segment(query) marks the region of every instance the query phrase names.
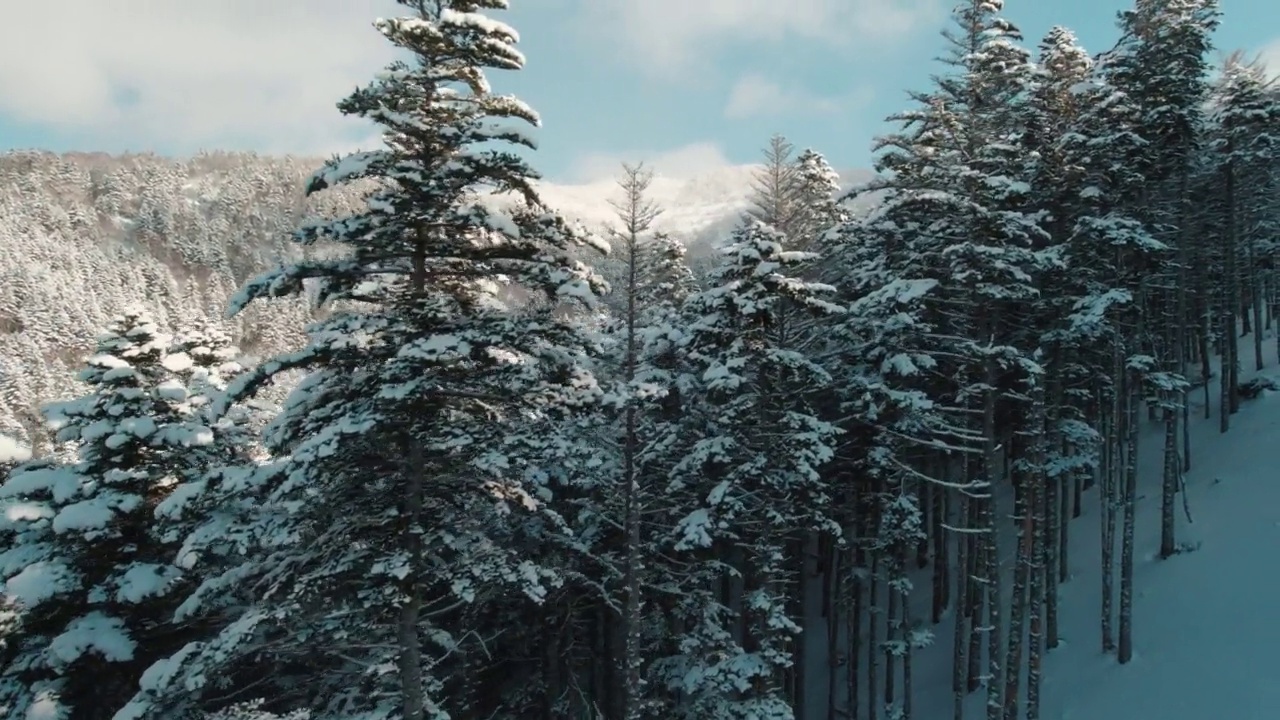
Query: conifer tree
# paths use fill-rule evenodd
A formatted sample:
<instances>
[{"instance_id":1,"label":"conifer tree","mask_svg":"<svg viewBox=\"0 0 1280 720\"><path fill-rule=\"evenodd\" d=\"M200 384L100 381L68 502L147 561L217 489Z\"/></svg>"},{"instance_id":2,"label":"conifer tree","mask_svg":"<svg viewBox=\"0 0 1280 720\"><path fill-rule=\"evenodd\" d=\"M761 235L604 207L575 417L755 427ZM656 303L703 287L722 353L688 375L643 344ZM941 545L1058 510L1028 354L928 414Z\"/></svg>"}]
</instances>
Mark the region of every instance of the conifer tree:
<instances>
[{"instance_id":1,"label":"conifer tree","mask_svg":"<svg viewBox=\"0 0 1280 720\"><path fill-rule=\"evenodd\" d=\"M680 675L670 680L683 699L678 718L793 718L791 703L781 684L790 656L791 637L800 630L789 613L787 594L795 591L795 570L783 564L787 542L806 532L839 532L830 519L830 500L819 471L831 458L836 429L793 401L830 381L827 373L800 353L778 345L772 327L787 306L822 315L841 311L822 297L832 289L786 276L784 270L808 259L807 254L784 251L781 234L760 222L749 222L737 231L714 278L715 287L689 298L690 310L696 314L686 346L703 396L689 427L705 427L686 457L673 469L678 489L691 503L676 524L674 550L692 555L700 569L689 577L681 610L688 624L680 642ZM717 586L732 585L726 563L742 578L739 600L717 591ZM743 633L735 630L734 609L742 613Z\"/></svg>"},{"instance_id":2,"label":"conifer tree","mask_svg":"<svg viewBox=\"0 0 1280 720\"><path fill-rule=\"evenodd\" d=\"M97 349L79 378L91 387L90 395L49 406L47 414L60 442L75 443L78 460L66 466L53 460L37 461L17 469L0 489L0 496L21 501L25 511L7 527L10 540L0 560L6 598L19 608L20 632L6 645L0 704L13 717L44 707L73 718L109 718L132 697L143 671L156 660L181 647L188 637L169 620L184 584L183 570L173 562L175 546L155 531L153 512L187 472L191 454L212 441L213 431L192 408L186 388L164 364L168 340L144 314L128 312L98 338Z\"/></svg>"},{"instance_id":3,"label":"conifer tree","mask_svg":"<svg viewBox=\"0 0 1280 720\"><path fill-rule=\"evenodd\" d=\"M536 174L520 156L502 145L535 145L526 128L539 124L537 113L517 98L491 92L486 69L518 70L524 63L515 29L480 12L507 7L506 0L401 1L408 15L376 21L377 30L408 57L338 104L341 111L382 125L386 147L332 160L308 182L308 193L366 178L375 186L362 212L303 224L297 238L306 245L325 239L347 248L344 255L311 258L251 280L232 304L235 312L262 298L300 294L305 280L315 283L315 301L333 308L329 317L311 326L306 349L270 360L234 382L225 402L241 399L275 375L296 368L310 371L265 434L267 449L281 459L254 472L268 507L292 509L261 532L288 539L251 558L239 574L260 579L260 599L213 640L188 650L155 693L193 697L209 693L208 678L246 653L246 640L277 661L306 654L316 680L268 696L266 711L312 708L315 717L443 718L465 707L480 714L510 698L485 691L476 624L495 600L521 594L539 602L561 578L526 557L530 511L554 522L528 482L554 450L547 423L596 401L600 393L584 359L589 344L557 308L565 303L591 302L600 283L569 251L585 240L544 207L533 185ZM482 196L492 191L517 198L513 207Z\"/></svg>"}]
</instances>

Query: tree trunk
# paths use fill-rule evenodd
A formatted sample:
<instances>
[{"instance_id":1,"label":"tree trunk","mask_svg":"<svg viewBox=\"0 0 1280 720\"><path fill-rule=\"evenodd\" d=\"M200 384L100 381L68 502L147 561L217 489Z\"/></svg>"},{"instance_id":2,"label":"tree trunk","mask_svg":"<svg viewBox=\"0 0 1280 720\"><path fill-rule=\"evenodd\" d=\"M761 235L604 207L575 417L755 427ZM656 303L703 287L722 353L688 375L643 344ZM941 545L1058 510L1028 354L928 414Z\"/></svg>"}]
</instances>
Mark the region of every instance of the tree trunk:
<instances>
[{"instance_id":1,"label":"tree trunk","mask_svg":"<svg viewBox=\"0 0 1280 720\"><path fill-rule=\"evenodd\" d=\"M984 636L984 624L985 594L982 575L982 571L985 566L986 543L980 541L979 528L983 528L983 497L976 493L970 499L970 510L971 518L965 527L978 531L967 533L966 538L970 544L969 554L968 583L969 596L967 604L970 614L970 635L969 639L967 688L969 692L974 692L981 686L983 674L981 669L982 657L982 640Z\"/></svg>"},{"instance_id":2,"label":"tree trunk","mask_svg":"<svg viewBox=\"0 0 1280 720\"><path fill-rule=\"evenodd\" d=\"M936 490L931 483L924 483L917 493L917 500L921 515L921 524L922 534L918 537L915 549L916 569L923 569L929 565L929 553L930 547L929 534L934 526L931 516L934 510L934 504L931 497L941 491Z\"/></svg>"},{"instance_id":3,"label":"tree trunk","mask_svg":"<svg viewBox=\"0 0 1280 720\"><path fill-rule=\"evenodd\" d=\"M838 672L841 664L839 659L840 623L842 612L847 613L849 609L844 602L834 602L832 586L836 588L848 588L839 580L844 570L840 561L842 552L833 539L825 543L826 553L830 560L824 564L826 571L824 598L824 615L827 632L827 709L826 716L827 720L836 720L840 717L838 705Z\"/></svg>"},{"instance_id":4,"label":"tree trunk","mask_svg":"<svg viewBox=\"0 0 1280 720\"><path fill-rule=\"evenodd\" d=\"M1123 664L1132 658L1132 629L1134 550L1136 509L1138 449L1140 430L1137 419L1142 377L1135 371L1130 374L1128 393L1129 418L1122 498L1124 505L1124 519L1121 558L1121 576L1118 661Z\"/></svg>"},{"instance_id":5,"label":"tree trunk","mask_svg":"<svg viewBox=\"0 0 1280 720\"><path fill-rule=\"evenodd\" d=\"M993 473L999 465L996 431L996 388L998 384L998 369L994 359L987 359L986 364L985 381L988 388L984 394L983 427L985 442L983 460L987 486L984 502L985 520L984 586L988 609L987 631L988 635L988 655L987 720L1003 720L1002 694L1004 678L1002 670L1003 580L1000 564L999 521L996 492L998 486Z\"/></svg>"},{"instance_id":6,"label":"tree trunk","mask_svg":"<svg viewBox=\"0 0 1280 720\"><path fill-rule=\"evenodd\" d=\"M1103 486L1099 494L1102 517L1101 527L1102 541L1101 555L1102 586L1101 627L1103 652L1109 652L1115 649L1113 630L1114 568L1114 548L1116 519L1114 502L1116 489L1124 460L1121 444L1122 434L1130 421L1125 405L1128 391L1125 380L1124 358L1120 344L1120 338L1115 338L1113 351L1114 373L1113 393L1114 409L1106 442L1112 443L1111 461L1103 478Z\"/></svg>"},{"instance_id":7,"label":"tree trunk","mask_svg":"<svg viewBox=\"0 0 1280 720\"><path fill-rule=\"evenodd\" d=\"M406 552L410 559L410 571L404 580L406 600L400 611L398 630L399 658L399 669L402 699L402 715L405 720L425 720L425 688L421 648L418 627L422 604L418 574L422 571L421 522L423 503L423 486L425 463L419 442L411 438L408 442L408 466L403 506L407 527L404 537Z\"/></svg>"},{"instance_id":8,"label":"tree trunk","mask_svg":"<svg viewBox=\"0 0 1280 720\"><path fill-rule=\"evenodd\" d=\"M899 605L899 594L894 588L894 582L900 572L905 572L905 553L894 547L890 552L899 557L894 558L890 569L886 595L887 609L885 616L885 640L883 650L885 664L884 669L883 705L888 717L892 717L896 698L896 667L898 655L895 649L896 642L901 640L901 625ZM900 558L904 567L896 567Z\"/></svg>"},{"instance_id":9,"label":"tree trunk","mask_svg":"<svg viewBox=\"0 0 1280 720\"><path fill-rule=\"evenodd\" d=\"M1178 444L1179 407L1176 403L1179 397L1185 398L1185 393L1163 390L1158 393L1164 402L1165 428L1161 508L1161 534L1160 557L1165 560L1176 553L1176 541L1175 534L1176 526L1175 503L1181 477L1182 466Z\"/></svg>"},{"instance_id":10,"label":"tree trunk","mask_svg":"<svg viewBox=\"0 0 1280 720\"><path fill-rule=\"evenodd\" d=\"M813 537L804 532L792 550L796 550L794 560L799 568L799 585L796 589L792 615L801 627L800 633L796 634L793 639L792 665L789 680L791 695L795 717L804 720L806 716L807 695L805 691L807 647L812 636L807 628L811 626L806 620L811 590L811 574L809 570L809 546Z\"/></svg>"},{"instance_id":11,"label":"tree trunk","mask_svg":"<svg viewBox=\"0 0 1280 720\"><path fill-rule=\"evenodd\" d=\"M868 720L877 720L879 708L876 691L878 684L879 645L877 627L877 616L882 613L878 606L879 582L879 558L877 552L871 552L869 565L867 610L868 614L866 647L867 655L867 714Z\"/></svg>"},{"instance_id":12,"label":"tree trunk","mask_svg":"<svg viewBox=\"0 0 1280 720\"><path fill-rule=\"evenodd\" d=\"M1049 484L1057 481L1046 476L1046 443L1051 442L1054 435L1040 432L1033 434L1031 456L1034 470L1031 477L1029 522L1030 546L1028 554L1029 570L1029 601L1027 664L1027 702L1026 717L1030 720L1039 720L1041 676L1041 658L1043 645L1042 628L1042 611L1045 605L1046 545L1046 521L1051 514L1053 505L1045 502ZM1046 419L1045 392L1043 385L1038 384L1032 391L1033 427L1044 428ZM1017 720L1016 713L1008 720Z\"/></svg>"},{"instance_id":13,"label":"tree trunk","mask_svg":"<svg viewBox=\"0 0 1280 720\"><path fill-rule=\"evenodd\" d=\"M1014 474L1018 477L1017 485L1022 488L1015 501L1014 519L1017 523L1017 546L1010 612L1009 631L1005 664L1005 685L1003 699L1004 705L1003 720L1018 720L1018 709L1022 662L1023 640L1026 630L1026 623L1031 564L1031 549L1032 508L1029 504L1032 499L1033 488L1028 486L1036 481L1030 479L1030 474L1023 470ZM1019 453L1025 449L1020 447Z\"/></svg>"},{"instance_id":14,"label":"tree trunk","mask_svg":"<svg viewBox=\"0 0 1280 720\"><path fill-rule=\"evenodd\" d=\"M944 528L948 512L947 494L943 488L933 488L931 492L933 504L931 536L933 542L932 603L931 619L934 625L939 624L950 600L949 576L950 578L948 535Z\"/></svg>"},{"instance_id":15,"label":"tree trunk","mask_svg":"<svg viewBox=\"0 0 1280 720\"><path fill-rule=\"evenodd\" d=\"M1041 530L1042 540L1039 552L1043 555L1038 561L1044 573L1043 598L1038 601L1033 593L1032 602L1043 602L1047 648L1052 649L1058 647L1058 606L1057 601L1058 579L1058 554L1056 546L1059 536L1059 523L1066 520L1059 510L1059 500L1066 475L1061 474L1047 479L1044 491L1041 495Z\"/></svg>"},{"instance_id":16,"label":"tree trunk","mask_svg":"<svg viewBox=\"0 0 1280 720\"><path fill-rule=\"evenodd\" d=\"M1226 298L1224 304L1224 346L1222 356L1222 381L1225 387L1223 391L1224 404L1222 410L1222 415L1233 414L1239 409L1239 373L1237 327L1235 314L1240 305L1238 256L1239 252L1239 225L1240 205L1236 196L1236 171L1234 161L1230 159L1234 149L1229 139L1225 152L1228 158L1225 170L1224 192L1226 201L1227 241L1225 251ZM1227 421L1224 417L1221 428L1224 433L1228 428Z\"/></svg>"},{"instance_id":17,"label":"tree trunk","mask_svg":"<svg viewBox=\"0 0 1280 720\"><path fill-rule=\"evenodd\" d=\"M860 546L866 536L866 524L865 513L859 511L855 526L858 530L853 541L855 545L852 551L853 561L849 570L849 581L852 597L852 604L846 620L847 624L847 635L846 640L848 649L846 655L848 667L847 683L848 701L848 714L850 718L857 719L860 713L861 652L862 618L867 614L864 598L862 575L865 563L865 550Z\"/></svg>"},{"instance_id":18,"label":"tree trunk","mask_svg":"<svg viewBox=\"0 0 1280 720\"><path fill-rule=\"evenodd\" d=\"M403 537L404 548L410 568L401 583L406 599L400 610L397 634L399 649L399 674L403 720L424 720L426 704L421 643L418 628L422 609L421 574L425 572L422 542L422 517L424 501L425 459L421 445L416 437L409 434L404 438L407 461L404 495L401 508L406 526ZM415 300L421 298L425 291L426 279L426 236L420 230L415 238L410 281Z\"/></svg>"},{"instance_id":19,"label":"tree trunk","mask_svg":"<svg viewBox=\"0 0 1280 720\"><path fill-rule=\"evenodd\" d=\"M953 720L964 720L964 699L971 690L968 684L968 636L966 622L971 616L968 600L970 596L969 555L970 544L964 536L957 538L956 583L956 607L954 612L952 685L953 697ZM961 490L958 496L959 502L957 517L967 525L970 503L966 490Z\"/></svg>"},{"instance_id":20,"label":"tree trunk","mask_svg":"<svg viewBox=\"0 0 1280 720\"><path fill-rule=\"evenodd\" d=\"M1211 305L1206 301L1202 321L1202 326L1199 340L1201 371L1201 378L1203 385L1204 419L1211 419L1211 400L1210 381L1212 377L1210 345L1210 339L1213 334L1213 321Z\"/></svg>"}]
</instances>

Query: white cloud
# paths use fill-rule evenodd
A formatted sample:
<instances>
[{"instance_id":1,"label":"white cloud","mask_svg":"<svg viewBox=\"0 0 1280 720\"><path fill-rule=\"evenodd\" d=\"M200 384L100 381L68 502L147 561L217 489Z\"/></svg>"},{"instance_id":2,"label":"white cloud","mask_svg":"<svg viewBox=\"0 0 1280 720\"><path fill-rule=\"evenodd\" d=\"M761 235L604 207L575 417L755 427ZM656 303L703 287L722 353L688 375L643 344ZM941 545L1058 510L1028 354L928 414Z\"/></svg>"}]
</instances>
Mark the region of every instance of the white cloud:
<instances>
[{"instance_id":1,"label":"white cloud","mask_svg":"<svg viewBox=\"0 0 1280 720\"><path fill-rule=\"evenodd\" d=\"M1268 75L1275 78L1280 79L1280 38L1279 38L1264 46L1260 54L1260 59L1266 66Z\"/></svg>"},{"instance_id":2,"label":"white cloud","mask_svg":"<svg viewBox=\"0 0 1280 720\"><path fill-rule=\"evenodd\" d=\"M617 179L622 163L636 164L642 163L658 175L683 178L692 177L733 165L718 145L708 142L699 142L664 151L647 151L592 153L580 157L570 168L566 180L577 183L588 183Z\"/></svg>"},{"instance_id":3,"label":"white cloud","mask_svg":"<svg viewBox=\"0 0 1280 720\"><path fill-rule=\"evenodd\" d=\"M941 18L942 0L581 0L583 30L591 37L622 53L646 72L667 78L688 73L720 50L734 43L760 45L791 39L820 42L833 47L883 46L923 27L932 27Z\"/></svg>"},{"instance_id":4,"label":"white cloud","mask_svg":"<svg viewBox=\"0 0 1280 720\"><path fill-rule=\"evenodd\" d=\"M368 137L369 127L342 117L333 105L391 58L391 48L370 25L375 17L396 11L390 0L218 0L214 2L153 2L149 0L51 0L46 3L8 2L0 28L0 113L18 120L91 137L105 143L172 147L181 151L212 146L256 149L271 152L326 152L351 146Z\"/></svg>"},{"instance_id":5,"label":"white cloud","mask_svg":"<svg viewBox=\"0 0 1280 720\"><path fill-rule=\"evenodd\" d=\"M732 120L799 113L814 114L833 114L870 101L870 88L864 88L843 96L826 96L815 94L802 87L786 87L759 74L752 73L741 77L731 89L723 112L725 117Z\"/></svg>"}]
</instances>

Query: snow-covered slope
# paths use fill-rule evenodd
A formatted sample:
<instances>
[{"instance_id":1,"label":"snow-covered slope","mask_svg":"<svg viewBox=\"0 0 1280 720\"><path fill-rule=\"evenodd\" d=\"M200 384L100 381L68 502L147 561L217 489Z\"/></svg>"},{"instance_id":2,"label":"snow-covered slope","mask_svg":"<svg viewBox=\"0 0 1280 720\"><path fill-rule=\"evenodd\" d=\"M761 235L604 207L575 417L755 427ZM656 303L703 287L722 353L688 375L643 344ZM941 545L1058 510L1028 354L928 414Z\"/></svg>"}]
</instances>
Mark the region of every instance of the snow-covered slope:
<instances>
[{"instance_id":1,"label":"snow-covered slope","mask_svg":"<svg viewBox=\"0 0 1280 720\"><path fill-rule=\"evenodd\" d=\"M1114 654L1104 654L1100 648L1101 537L1098 489L1087 491L1082 516L1070 524L1069 580L1059 590L1061 646L1045 654L1040 720L1269 720L1280 716L1280 676L1273 659L1280 644L1280 624L1275 621L1275 602L1280 584L1271 564L1280 536L1280 393L1264 392L1258 399L1244 402L1228 433L1219 433L1217 362L1210 392L1212 419L1205 419L1202 392L1191 392L1192 469L1186 475L1186 512L1178 510L1179 540L1185 551L1167 560L1158 560L1163 423L1146 420L1139 447L1140 463L1135 542L1134 659L1120 666ZM934 629L935 646L921 650L915 674L917 719L934 720L952 718L950 616ZM1260 376L1280 381L1280 364L1273 330L1267 330L1266 367L1256 372L1249 362L1242 363L1241 382ZM967 697L965 718L985 718L984 689ZM1252 355L1252 335L1239 338L1242 356ZM1004 558L1007 571L1012 572L1013 557Z\"/></svg>"},{"instance_id":2,"label":"snow-covered slope","mask_svg":"<svg viewBox=\"0 0 1280 720\"><path fill-rule=\"evenodd\" d=\"M756 165L738 165L723 167L691 177L655 175L649 188L648 199L663 211L655 222L655 229L681 237L695 254L715 246L728 232L749 206L754 179L760 167ZM620 199L620 191L615 180L608 179L588 183L572 184L545 182L539 186L544 199L550 205L569 217L597 230L616 223L616 212L609 202ZM865 169L840 172L844 188L864 183L873 175Z\"/></svg>"}]
</instances>

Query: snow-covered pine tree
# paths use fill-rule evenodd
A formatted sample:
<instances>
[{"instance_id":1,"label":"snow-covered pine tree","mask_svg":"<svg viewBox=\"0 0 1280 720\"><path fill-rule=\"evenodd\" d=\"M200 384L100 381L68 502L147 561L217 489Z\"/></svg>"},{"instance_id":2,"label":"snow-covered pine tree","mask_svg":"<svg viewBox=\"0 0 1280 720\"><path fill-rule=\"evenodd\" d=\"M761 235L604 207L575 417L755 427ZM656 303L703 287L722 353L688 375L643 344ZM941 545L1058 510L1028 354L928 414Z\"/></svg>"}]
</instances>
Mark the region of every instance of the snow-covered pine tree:
<instances>
[{"instance_id":1,"label":"snow-covered pine tree","mask_svg":"<svg viewBox=\"0 0 1280 720\"><path fill-rule=\"evenodd\" d=\"M669 233L655 232L652 238L642 250L640 261L641 268L639 285L640 305L647 325L657 325L663 320L669 320L679 314L686 299L698 290L697 281L687 262L688 250L683 241Z\"/></svg>"},{"instance_id":2,"label":"snow-covered pine tree","mask_svg":"<svg viewBox=\"0 0 1280 720\"><path fill-rule=\"evenodd\" d=\"M1125 58L1131 48L1121 45L1100 57L1089 83L1080 85L1076 93L1083 109L1078 130L1067 138L1086 178L1067 262L1087 290L1076 302L1067 324L1077 344L1093 346L1099 354L1098 367L1109 367L1097 392L1099 431L1108 444L1104 447L1099 498L1102 511L1102 644L1105 651L1115 650L1113 587L1117 506L1124 510L1121 555L1122 586L1128 587L1125 570L1132 537L1137 468L1138 416L1144 383L1158 368L1150 351L1150 279L1159 274L1172 248L1155 237L1136 212L1146 196L1146 171L1151 168L1147 142L1142 136L1142 106L1122 88L1133 63ZM1122 588L1121 610L1131 607Z\"/></svg>"},{"instance_id":3,"label":"snow-covered pine tree","mask_svg":"<svg viewBox=\"0 0 1280 720\"><path fill-rule=\"evenodd\" d=\"M175 561L191 574L204 580L239 565L239 558L256 551L250 530L258 500L240 484L258 463L267 459L259 446L258 436L268 417L261 406L221 403L229 383L247 370L239 362L240 349L233 344L229 334L207 320L181 333L171 346L165 365L185 381L191 406L214 431L213 441L188 457L190 471L156 509L156 529L168 542L180 544Z\"/></svg>"},{"instance_id":4,"label":"snow-covered pine tree","mask_svg":"<svg viewBox=\"0 0 1280 720\"><path fill-rule=\"evenodd\" d=\"M796 214L793 244L795 250L823 252L823 237L827 231L839 226L848 219L848 213L840 201L840 176L829 164L823 155L812 149L805 149L794 160L794 175Z\"/></svg>"},{"instance_id":5,"label":"snow-covered pine tree","mask_svg":"<svg viewBox=\"0 0 1280 720\"><path fill-rule=\"evenodd\" d=\"M1047 400L1045 413L1046 453L1046 483L1039 523L1044 529L1044 622L1045 644L1050 650L1058 645L1057 584L1066 579L1069 530L1073 498L1077 515L1084 482L1097 456L1076 443L1067 443L1068 427L1091 429L1084 421L1092 406L1099 371L1088 336L1080 343L1067 321L1077 301L1090 292L1089 274L1082 272L1044 273L1040 279L1041 296L1037 309L1044 331L1040 341ZM1073 255L1073 234L1087 180L1075 151L1082 150L1072 140L1078 131L1082 109L1078 88L1089 79L1093 61L1070 30L1056 26L1044 37L1039 48L1039 78L1032 99L1035 115L1032 131L1037 157L1034 185L1037 190L1037 204L1044 210L1049 246L1059 252L1069 267L1083 267L1075 263L1098 260L1086 254Z\"/></svg>"},{"instance_id":6,"label":"snow-covered pine tree","mask_svg":"<svg viewBox=\"0 0 1280 720\"><path fill-rule=\"evenodd\" d=\"M640 455L648 433L642 428L640 378L643 347L642 325L642 245L661 211L647 196L653 175L641 166L624 165L620 186L624 197L613 204L621 227L615 234L620 245L626 272L621 290L626 294L625 308L620 322L623 348L619 395L622 403L623 427L621 446L620 492L613 495L622 499L621 579L622 585L622 653L617 653L618 665L615 681L620 720L639 720L647 693L643 668L645 653L641 646L643 627L642 604L647 576L644 565L649 554L643 516L649 505L650 485L641 478Z\"/></svg>"},{"instance_id":7,"label":"snow-covered pine tree","mask_svg":"<svg viewBox=\"0 0 1280 720\"><path fill-rule=\"evenodd\" d=\"M184 582L182 570L173 563L176 547L155 533L153 512L188 471L190 455L212 441L213 432L190 404L187 389L164 364L168 340L142 313L127 313L98 338L97 349L79 378L91 387L90 395L49 406L46 412L60 442L75 443L78 459L71 465L39 460L17 469L0 489L0 498L20 501L23 513L11 514L6 529L11 539L0 560L6 598L19 608L19 631L6 646L0 686L0 706L11 717L46 711L49 716L107 720L130 699L146 667L184 645L188 632L170 620Z\"/></svg>"},{"instance_id":8,"label":"snow-covered pine tree","mask_svg":"<svg viewBox=\"0 0 1280 720\"><path fill-rule=\"evenodd\" d=\"M259 579L260 600L210 642L187 648L153 689L157 696L196 701L208 693L210 678L253 652L309 673L306 682L266 689L268 711L312 708L315 718L444 718L457 711L484 715L506 702L507 678L495 677L480 665L476 622L492 599L522 593L537 602L557 580L553 572L527 560L527 513L544 507L527 481L551 439L546 426L564 412L593 402L599 391L581 359L586 345L575 327L554 312L558 304L592 301L598 279L568 252L582 238L543 206L532 184L537 175L519 155L501 145L535 145L523 126L538 125L537 114L519 99L491 92L484 70L522 67L516 31L480 11L506 8L507 0L401 0L409 16L378 20L376 29L408 57L339 103L342 111L383 125L386 147L333 160L310 180L308 193L364 178L376 185L363 212L306 224L297 233L303 244L326 238L348 249L344 256L309 259L250 281L233 304L234 312L261 298L298 294L312 281L317 302L332 305L332 315L310 327L307 348L269 361L234 382L227 400L241 399L272 376L290 369L312 369L266 432L267 449L281 458L256 474L271 506L292 510L272 529L276 547L251 559L240 574ZM491 191L519 196L515 208L484 196ZM534 691L529 702L550 701Z\"/></svg>"},{"instance_id":9,"label":"snow-covered pine tree","mask_svg":"<svg viewBox=\"0 0 1280 720\"><path fill-rule=\"evenodd\" d=\"M1129 97L1137 112L1137 131L1147 145L1133 160L1145 179L1131 210L1155 237L1174 251L1160 267L1161 277L1153 278L1143 299L1150 322L1142 352L1156 358L1156 370L1143 380L1155 402L1149 404L1150 409L1162 408L1165 422L1165 458L1162 491L1161 557L1169 557L1176 551L1174 505L1183 465L1179 447L1179 425L1185 403L1185 347L1195 320L1190 315L1189 292L1195 239L1189 232L1189 217L1193 210L1190 181L1197 155L1207 90L1211 36L1218 23L1217 0L1137 1L1132 9L1119 14L1123 37L1107 61L1109 83Z\"/></svg>"},{"instance_id":10,"label":"snow-covered pine tree","mask_svg":"<svg viewBox=\"0 0 1280 720\"><path fill-rule=\"evenodd\" d=\"M699 377L700 411L687 413L688 429L697 426L698 440L674 470L674 490L687 500L674 532L674 549L697 563L684 581L680 610L687 624L679 641L681 657L667 660L669 686L680 698L677 718L793 718L793 709L781 683L791 657L792 637L799 629L789 611L788 594L796 592L796 570L784 564L786 546L807 532L838 533L820 471L831 458L836 428L812 414L802 401L831 380L827 373L801 353L778 344L774 326L786 310L832 315L842 310L823 298L832 288L795 279L783 273L809 258L807 254L784 251L780 233L757 221L749 221L736 231L714 278L715 287L689 298L690 311L697 314L685 346Z\"/></svg>"},{"instance_id":11,"label":"snow-covered pine tree","mask_svg":"<svg viewBox=\"0 0 1280 720\"><path fill-rule=\"evenodd\" d=\"M920 388L929 394L938 423L931 430L937 442L966 447L974 458L952 488L965 487L968 521L982 525L981 544L963 550L970 569L958 568L959 573L976 572L988 612L986 620L974 616L965 657L970 661L967 682L957 680L956 713L960 713L963 688L974 689L980 639L987 642L988 718L1000 718L1004 711L1004 661L1002 579L998 566L1000 525L993 499L1005 480L1001 450L1026 398L1022 382L1040 371L1031 358L1038 338L1028 335L1026 312L1038 295L1034 277L1057 266L1052 254L1040 252L1046 239L1032 198L1027 106L1033 83L1033 68L1016 28L1001 15L1001 0L974 0L957 7L947 36L949 73L941 76L932 92L915 94L920 107L894 117L904 129L880 141L879 167L891 174L867 188L885 193L886 201L867 222L883 237L890 264L884 278L890 287L903 280L932 281L932 285L919 284L931 341L920 349L935 367L930 385ZM903 464L920 462L902 457Z\"/></svg>"},{"instance_id":12,"label":"snow-covered pine tree","mask_svg":"<svg viewBox=\"0 0 1280 720\"><path fill-rule=\"evenodd\" d=\"M1261 309L1252 299L1260 294L1257 287L1259 256L1266 254L1268 224L1263 219L1274 201L1276 157L1280 143L1275 129L1278 124L1276 98L1269 93L1263 68L1247 62L1238 55L1229 56L1213 89L1207 153L1214 182L1219 188L1215 225L1222 229L1215 234L1218 243L1212 254L1218 257L1220 284L1218 308L1220 321L1224 410L1221 425L1224 431L1229 425L1228 415L1237 407L1240 362L1235 351L1237 319L1244 314L1246 295L1254 306L1255 324ZM1259 331L1255 336L1255 365L1261 360L1261 335Z\"/></svg>"}]
</instances>

